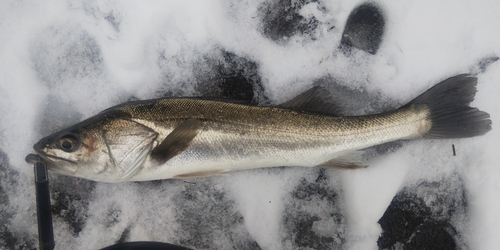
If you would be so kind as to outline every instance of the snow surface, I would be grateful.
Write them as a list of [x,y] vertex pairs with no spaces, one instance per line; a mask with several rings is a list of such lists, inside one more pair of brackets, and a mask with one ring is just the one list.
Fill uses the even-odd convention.
[[[373,55],[358,50],[347,56],[337,49],[348,14],[363,1],[327,1],[311,2],[300,7],[301,17],[318,20],[313,28],[274,39],[265,33],[265,9],[274,6],[264,1],[134,1],[50,0],[46,1],[0,1],[0,119],[1,217],[4,247],[29,248],[37,246],[37,234],[32,166],[23,161],[38,139],[111,106],[134,98],[145,99],[163,96],[200,96],[197,84],[213,71],[211,60],[228,52],[246,62],[253,62],[263,88],[256,93],[257,102],[278,104],[319,82],[331,82],[368,96],[366,108],[355,112],[372,112],[404,103],[439,81],[454,75],[474,71],[480,59],[500,54],[500,2],[493,0],[434,1],[426,0],[380,1],[386,20],[386,30],[379,51]],[[500,244],[500,157],[498,143],[500,136],[496,126],[500,119],[500,63],[496,62],[478,75],[478,92],[473,105],[491,114],[494,129],[483,137],[457,140],[421,140],[404,144],[399,150],[376,158],[368,169],[348,171],[295,168],[280,168],[235,172],[228,176],[199,179],[187,182],[175,180],[114,184],[98,183],[51,174],[51,181],[56,245],[58,249],[95,249],[123,241],[155,240],[199,248],[271,249],[320,248],[325,245],[308,245],[298,239],[302,230],[308,230],[330,248],[375,249],[382,230],[378,222],[397,193],[410,192],[421,198],[432,210],[433,214],[444,214],[448,203],[439,203],[439,197],[452,198],[463,193],[463,205],[453,211],[448,221],[455,228],[457,248],[497,249]],[[426,188],[427,183],[443,183],[437,188]],[[299,224],[307,218],[314,218],[312,224]],[[455,144],[457,155],[451,155],[451,144]]]

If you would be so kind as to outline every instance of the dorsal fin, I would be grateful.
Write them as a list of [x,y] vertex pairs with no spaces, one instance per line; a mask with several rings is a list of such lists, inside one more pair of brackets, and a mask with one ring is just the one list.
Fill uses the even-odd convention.
[[320,86],[315,86],[292,99],[279,105],[281,107],[311,112],[332,115],[337,116],[341,116],[343,112],[341,107],[330,102],[330,94],[327,90]]

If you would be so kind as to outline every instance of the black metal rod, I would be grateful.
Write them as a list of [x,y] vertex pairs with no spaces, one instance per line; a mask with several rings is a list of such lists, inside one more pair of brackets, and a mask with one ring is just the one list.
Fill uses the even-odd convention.
[[51,213],[51,209],[49,187],[48,172],[45,163],[36,161],[34,164],[35,184],[36,190],[36,197],[37,215],[38,223],[39,245],[40,250],[53,250],[55,245],[54,240],[52,218]]
[[[39,250],[53,250],[55,246],[51,210],[48,173],[45,162],[37,155],[31,154],[26,157],[26,162],[34,164],[35,183],[36,191],[36,201],[38,226],[39,240]],[[103,249],[110,250],[116,250],[149,249],[182,250],[190,250],[188,248],[161,242],[130,242],[126,243],[120,243]]]

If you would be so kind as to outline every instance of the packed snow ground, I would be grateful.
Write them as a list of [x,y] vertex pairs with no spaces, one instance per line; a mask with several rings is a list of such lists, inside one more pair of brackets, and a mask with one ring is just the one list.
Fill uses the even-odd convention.
[[[399,1],[378,3],[386,18],[386,30],[378,52],[374,55],[355,50],[348,56],[338,49],[344,25],[350,12],[363,1],[322,1],[299,4],[298,14],[305,20],[316,20],[299,32],[273,37],[265,10],[284,2],[254,1],[68,1],[1,1],[0,6],[0,101],[1,201],[0,215],[4,236],[3,245],[19,248],[37,246],[37,234],[32,166],[24,162],[24,157],[32,151],[32,145],[40,138],[116,104],[135,98],[146,99],[164,96],[196,96],[202,94],[200,82],[210,80],[217,62],[222,68],[252,65],[261,88],[255,94],[255,102],[277,104],[291,98],[319,81],[347,87],[369,97],[360,113],[377,111],[381,107],[394,107],[406,102],[441,80],[461,73],[476,72],[478,63],[484,58],[500,55],[500,4],[497,0],[471,1]],[[459,248],[497,249],[500,243],[500,159],[498,143],[500,136],[496,127],[500,119],[500,62],[495,62],[478,75],[478,92],[472,105],[490,113],[494,128],[483,137],[455,140],[421,140],[404,144],[399,150],[377,157],[368,169],[348,171],[295,168],[280,168],[237,172],[225,177],[199,179],[188,182],[174,180],[143,183],[105,184],[55,175],[51,175],[55,238],[59,249],[95,249],[121,241],[155,240],[199,248],[244,248],[285,249],[315,246],[298,242],[300,230],[306,228],[331,248],[341,246],[353,249],[375,249],[382,230],[378,222],[397,193],[402,190],[414,192],[431,208],[446,209],[447,203],[435,198],[437,193],[449,198],[461,191],[464,204],[449,220],[459,236],[455,241]],[[421,183],[445,183],[440,188],[422,189]],[[314,217],[313,225],[297,223],[306,217]],[[235,58],[229,66],[226,59],[229,54]],[[455,144],[457,156],[451,154],[451,144]]]

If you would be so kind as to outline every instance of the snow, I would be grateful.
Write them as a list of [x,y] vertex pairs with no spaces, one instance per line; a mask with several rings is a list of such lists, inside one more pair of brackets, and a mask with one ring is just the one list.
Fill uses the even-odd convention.
[[[363,1],[320,1],[303,4],[293,0],[297,13],[308,25],[294,24],[304,32],[286,33],[272,29],[274,17],[265,10],[282,10],[284,1],[131,1],[54,0],[50,1],[1,1],[0,6],[0,162],[3,171],[0,177],[0,221],[5,239],[0,241],[0,248],[37,247],[37,234],[32,167],[23,160],[38,139],[111,106],[134,98],[145,99],[166,96],[195,96],[203,94],[200,90],[212,87],[218,68],[243,70],[241,75],[253,77],[252,83],[261,85],[255,93],[256,102],[277,104],[291,98],[318,82],[332,90],[343,87],[360,95],[346,104],[356,113],[380,111],[406,102],[441,80],[465,72],[476,72],[478,63],[485,58],[500,55],[500,3],[494,0],[430,1],[409,0],[378,3],[386,18],[386,30],[378,52],[373,55],[355,49],[348,57],[338,48],[349,13]],[[495,62],[478,74],[478,92],[472,105],[490,113],[494,129],[482,137],[448,140],[419,140],[405,143],[398,149],[376,157],[367,169],[351,171],[287,168],[241,171],[224,176],[188,181],[168,180],[143,183],[98,183],[50,174],[56,247],[60,249],[96,249],[122,241],[154,240],[199,248],[253,248],[274,249],[340,247],[355,249],[377,249],[377,241],[383,232],[379,220],[397,194],[413,194],[427,204],[434,218],[443,218],[455,228],[457,248],[496,249],[500,242],[500,175],[498,147],[499,135],[496,125],[500,118],[500,102],[496,94],[500,91],[500,63]],[[441,212],[455,206],[460,207],[447,218]],[[455,197],[463,192],[463,205]],[[455,145],[457,156],[451,154],[451,144]],[[318,239],[314,243],[303,239]]]

